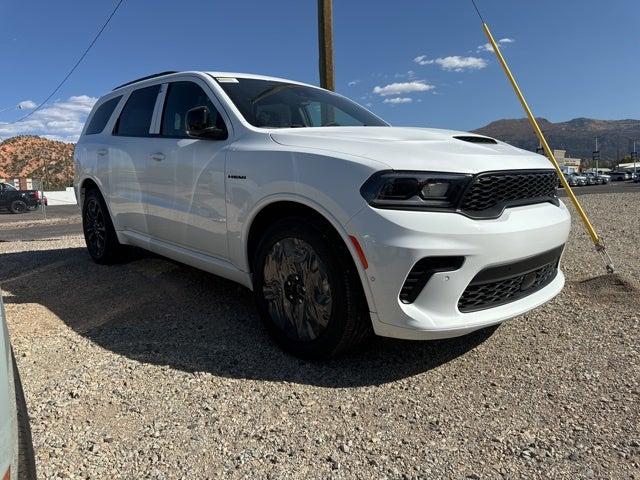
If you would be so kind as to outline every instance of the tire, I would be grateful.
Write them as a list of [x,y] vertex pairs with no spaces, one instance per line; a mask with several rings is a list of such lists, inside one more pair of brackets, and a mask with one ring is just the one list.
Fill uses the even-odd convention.
[[124,248],[118,240],[117,235],[104,200],[99,191],[93,189],[86,192],[82,210],[83,230],[88,251],[94,262],[100,264],[112,264],[117,263],[123,259]]
[[27,211],[27,207],[26,203],[22,200],[15,200],[10,204],[10,209],[11,213],[15,214],[19,214],[24,213]]
[[35,453],[33,446],[30,424],[26,401],[19,373],[13,352],[11,352],[14,378],[14,386],[15,390],[18,430],[18,480],[36,480],[36,475]]
[[320,221],[298,217],[290,217],[275,222],[264,234],[257,247],[254,258],[254,291],[259,313],[267,330],[276,342],[287,352],[306,359],[320,359],[332,357],[351,349],[371,335],[371,320],[359,277],[349,253],[343,241],[331,228]]

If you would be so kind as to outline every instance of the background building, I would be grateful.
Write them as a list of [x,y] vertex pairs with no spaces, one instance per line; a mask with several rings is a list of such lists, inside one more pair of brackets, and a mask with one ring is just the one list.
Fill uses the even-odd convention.
[[577,158],[571,158],[566,156],[566,150],[554,150],[554,155],[564,173],[577,173],[581,171],[581,166],[582,160]]

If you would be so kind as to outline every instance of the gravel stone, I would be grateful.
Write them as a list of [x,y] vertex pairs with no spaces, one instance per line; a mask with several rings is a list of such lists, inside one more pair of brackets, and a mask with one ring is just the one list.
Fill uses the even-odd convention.
[[258,319],[250,292],[220,278],[144,253],[120,265],[101,266],[91,263],[80,235],[27,242],[0,242],[0,276],[11,335],[29,406],[40,478],[185,479],[399,479],[640,478],[640,310],[638,246],[640,242],[640,193],[580,196],[619,271],[608,277],[576,215],[562,265],[568,281],[563,292],[551,302],[496,329],[445,341],[415,342],[379,339],[345,357],[325,362],[306,362],[286,355],[269,340]]

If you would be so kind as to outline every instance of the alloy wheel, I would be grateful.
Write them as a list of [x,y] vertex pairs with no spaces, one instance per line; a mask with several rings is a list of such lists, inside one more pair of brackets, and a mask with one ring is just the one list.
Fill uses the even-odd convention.
[[96,198],[92,198],[87,201],[85,209],[84,227],[87,246],[96,257],[100,257],[104,254],[106,245],[106,229],[105,220],[101,205],[99,203]]
[[298,238],[287,237],[276,242],[269,251],[265,259],[263,273],[263,294],[272,320],[283,333],[291,339],[299,341],[312,341],[319,337],[329,324],[332,308],[332,294],[327,265],[310,244]]

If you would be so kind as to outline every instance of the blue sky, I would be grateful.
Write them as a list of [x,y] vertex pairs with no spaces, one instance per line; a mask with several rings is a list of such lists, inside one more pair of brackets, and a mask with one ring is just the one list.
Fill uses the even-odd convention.
[[[18,133],[42,134],[71,141],[75,139],[94,100],[118,84],[156,71],[192,69],[240,71],[273,75],[317,84],[316,0],[255,0],[171,2],[167,0],[127,0],[80,67],[52,100],[51,104],[22,125],[2,125],[26,113],[14,107],[21,101],[40,102],[65,75],[115,5],[115,1],[3,1],[0,5],[0,36],[2,71],[0,78],[0,139]],[[486,39],[469,0],[395,0],[334,0],[334,34],[337,90],[363,104],[393,124],[473,130],[495,119],[524,116],[492,52],[483,50]],[[640,3],[636,0],[535,0],[480,0],[480,6],[497,39],[506,39],[503,50],[535,113],[556,122],[581,117],[612,119],[639,118],[640,42],[638,38]]]

